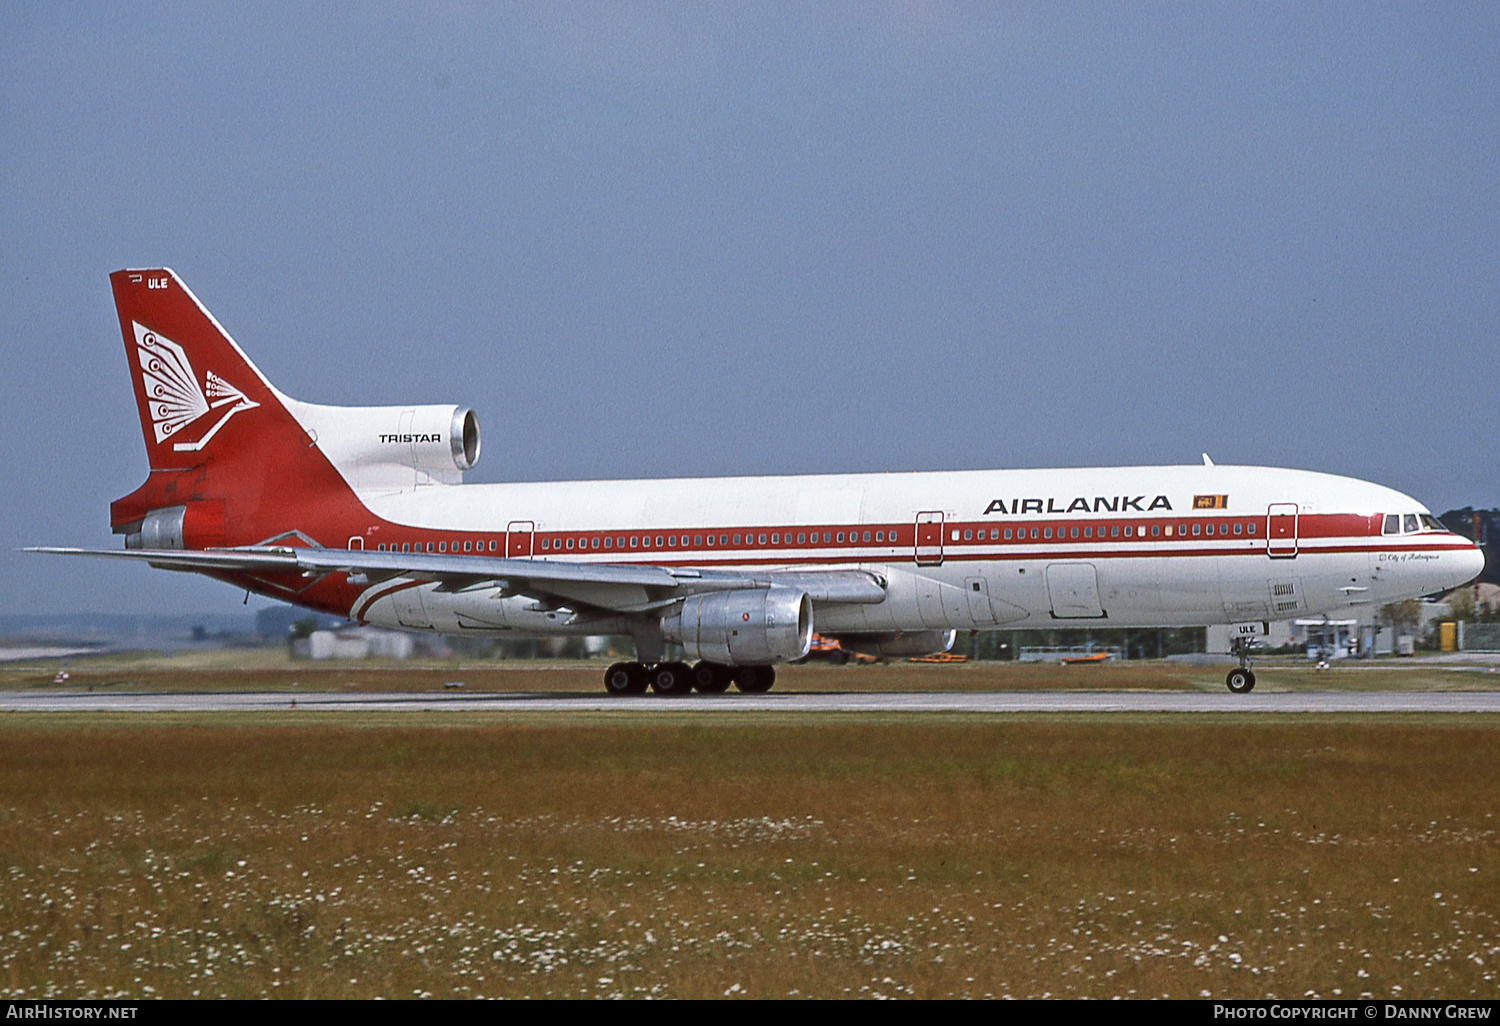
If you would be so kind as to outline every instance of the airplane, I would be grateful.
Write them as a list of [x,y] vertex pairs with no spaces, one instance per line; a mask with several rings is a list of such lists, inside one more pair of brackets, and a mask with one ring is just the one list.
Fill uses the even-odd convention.
[[[603,682],[610,695],[764,692],[773,686],[776,666],[807,656],[814,630],[853,652],[892,658],[946,652],[959,630],[1230,625],[1239,664],[1225,679],[1230,692],[1248,693],[1256,684],[1248,653],[1272,620],[1329,614],[1426,595],[1468,582],[1484,568],[1481,549],[1445,528],[1415,499],[1379,485],[1325,473],[1247,466],[1204,465],[493,484],[462,483],[481,453],[476,413],[457,404],[341,408],[297,401],[276,390],[172,269],[119,270],[110,276],[150,467],[145,484],[110,505],[112,530],[124,537],[123,549],[34,548],[30,551],[139,560],[159,568],[200,573],[243,589],[368,624],[398,629],[505,638],[630,634],[638,659],[609,666]],[[663,659],[668,643],[679,646],[691,663]]]

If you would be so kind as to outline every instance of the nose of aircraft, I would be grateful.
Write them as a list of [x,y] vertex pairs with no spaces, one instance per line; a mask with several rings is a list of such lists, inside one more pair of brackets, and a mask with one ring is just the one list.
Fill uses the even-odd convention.
[[1454,553],[1454,566],[1455,586],[1467,583],[1479,575],[1485,568],[1485,556],[1483,550],[1476,544],[1471,544],[1471,547]]

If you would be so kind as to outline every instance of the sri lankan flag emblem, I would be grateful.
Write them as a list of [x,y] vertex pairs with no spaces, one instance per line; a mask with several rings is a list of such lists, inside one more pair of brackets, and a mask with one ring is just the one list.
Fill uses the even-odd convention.
[[1228,495],[1195,495],[1192,508],[1196,510],[1209,509],[1228,509]]

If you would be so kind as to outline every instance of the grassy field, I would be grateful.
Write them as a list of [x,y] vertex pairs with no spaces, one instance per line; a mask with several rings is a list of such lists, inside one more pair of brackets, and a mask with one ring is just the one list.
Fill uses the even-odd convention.
[[1067,718],[777,719],[577,722],[559,717],[486,722],[434,714],[415,727],[355,717],[12,717],[0,725],[0,994],[7,996],[737,996],[1500,996],[1500,871],[1494,815],[1500,726],[1493,718]]
[[[510,692],[601,692],[605,660],[566,663],[433,661],[332,663],[289,660],[283,649],[230,649],[177,655],[131,654],[90,657],[70,660],[67,689],[199,691],[340,691],[361,692],[441,690],[445,682],[462,681],[467,691]],[[877,665],[836,667],[817,664],[778,667],[777,691],[963,691],[1143,689],[1222,691],[1228,665],[1195,664],[1168,660],[1067,667],[1052,663],[979,662],[939,665],[898,662]],[[1487,665],[1454,665],[1390,660],[1344,665],[1319,672],[1302,659],[1257,662],[1258,690],[1492,690],[1500,688],[1500,672],[1490,672]],[[0,690],[55,689],[56,660],[44,664],[0,665]]]

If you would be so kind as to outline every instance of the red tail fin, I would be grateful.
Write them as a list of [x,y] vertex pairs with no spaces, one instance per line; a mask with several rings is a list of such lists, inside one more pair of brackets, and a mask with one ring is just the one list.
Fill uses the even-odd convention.
[[330,497],[353,498],[346,485],[282,402],[282,398],[173,271],[160,269],[115,271],[111,280],[152,476],[142,488],[111,506],[114,529],[126,530],[153,509],[187,505],[187,524],[199,522],[198,543],[185,538],[187,547],[255,542],[285,530],[318,530],[319,511],[332,506],[348,512],[348,501],[328,503]]

